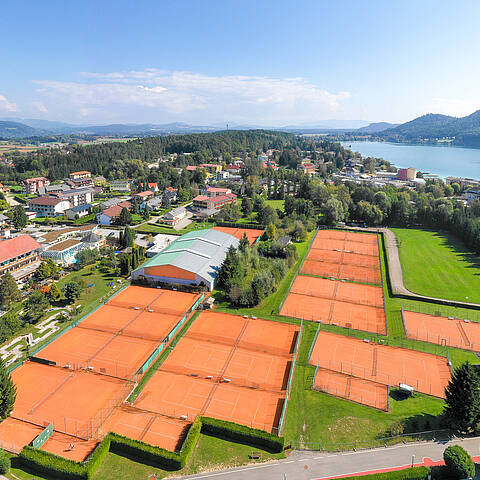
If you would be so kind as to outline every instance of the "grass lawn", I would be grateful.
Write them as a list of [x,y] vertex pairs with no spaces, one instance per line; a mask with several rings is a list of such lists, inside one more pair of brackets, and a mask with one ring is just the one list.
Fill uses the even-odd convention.
[[472,253],[468,252],[465,246],[452,234],[419,229],[404,229],[397,228],[392,229],[398,240],[405,287],[418,294],[473,303],[480,303],[480,258]]
[[[109,453],[92,480],[134,480],[146,478],[152,473],[156,473],[158,478],[175,477],[200,473],[221,468],[228,468],[264,461],[284,458],[284,454],[272,454],[261,449],[208,436],[202,434],[188,465],[180,471],[170,472],[135,462],[125,457]],[[253,451],[262,451],[261,460],[249,460],[248,455]]]

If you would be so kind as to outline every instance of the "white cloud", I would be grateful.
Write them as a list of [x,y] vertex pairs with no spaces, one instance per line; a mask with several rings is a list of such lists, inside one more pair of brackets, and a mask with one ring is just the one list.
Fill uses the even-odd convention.
[[0,96],[0,111],[9,112],[16,112],[17,110],[17,105],[13,102],[9,102],[5,96],[1,95]]
[[38,101],[33,101],[32,104],[35,109],[42,113],[48,113],[48,109],[42,103]]
[[465,100],[467,99],[451,98],[434,98],[430,107],[429,112],[438,113],[449,115],[457,117],[461,117],[469,115],[480,108],[480,101],[476,103],[473,99]]
[[69,105],[73,114],[94,110],[96,115],[115,117],[120,121],[127,121],[126,115],[142,112],[143,120],[156,121],[173,120],[214,122],[226,120],[251,123],[270,122],[277,124],[317,120],[340,110],[344,101],[350,98],[350,92],[332,93],[302,78],[278,78],[263,76],[248,76],[238,75],[214,76],[182,71],[168,71],[152,68],[139,71],[100,73],[82,72],[83,81],[68,82],[48,80],[39,80],[35,82],[39,87],[38,92],[49,111],[58,104]]

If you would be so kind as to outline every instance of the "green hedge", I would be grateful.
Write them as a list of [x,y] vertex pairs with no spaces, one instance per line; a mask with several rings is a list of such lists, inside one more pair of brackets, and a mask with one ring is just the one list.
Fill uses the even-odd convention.
[[237,442],[250,444],[255,446],[262,447],[276,453],[282,452],[284,447],[284,438],[271,434],[265,431],[248,427],[227,421],[206,417],[201,417],[202,425],[201,431],[212,436],[221,436]]
[[222,420],[198,416],[190,427],[182,446],[180,453],[174,452],[111,432],[98,445],[95,449],[83,463],[72,461],[45,451],[26,446],[19,455],[21,462],[27,467],[42,474],[68,480],[87,480],[91,478],[102,462],[109,451],[132,458],[144,461],[154,466],[171,470],[180,470],[187,464],[199,439],[200,433],[204,433],[214,436],[220,436],[227,439],[260,447],[275,452],[283,452],[284,439],[266,432]]
[[111,435],[109,434],[99,443],[93,451],[87,458],[84,462],[84,464],[87,470],[87,474],[89,478],[92,477],[105,458],[105,457],[110,450],[110,442]]
[[357,479],[366,480],[427,480],[430,473],[430,468],[421,466],[423,467],[406,468],[401,470],[366,475],[350,477],[342,477],[342,480],[359,480]]
[[41,474],[67,480],[88,480],[89,476],[85,465],[56,455],[30,446],[25,446],[18,457],[23,465]]

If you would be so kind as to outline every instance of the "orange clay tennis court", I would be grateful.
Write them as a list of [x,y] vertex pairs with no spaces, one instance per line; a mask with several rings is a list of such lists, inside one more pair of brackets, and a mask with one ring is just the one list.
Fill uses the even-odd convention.
[[238,239],[242,238],[245,233],[251,245],[255,243],[259,237],[263,235],[264,230],[254,229],[248,229],[236,228],[228,227],[216,226],[212,228],[214,229],[231,235]]
[[329,324],[351,329],[358,330],[380,334],[386,334],[386,323],[385,314],[383,308],[345,302],[313,296],[299,294],[293,293],[289,293],[280,311],[280,315],[284,316]]
[[[135,407],[168,416],[180,417],[191,421],[199,414],[211,415],[272,431],[278,421],[278,408],[283,404],[288,377],[291,368],[292,354],[299,330],[297,326],[214,312],[202,312],[185,336],[181,339],[157,372],[152,377],[135,403]],[[274,346],[275,354],[269,351],[271,342]]]
[[130,285],[109,300],[106,305],[137,309],[148,309],[159,312],[176,313],[180,314],[188,311],[200,296],[196,294],[163,289],[159,289]]
[[357,242],[337,240],[325,238],[320,238],[316,236],[312,244],[312,249],[332,250],[349,253],[353,253],[361,255],[378,256],[379,252],[378,245],[374,244],[361,243]]
[[384,303],[383,294],[383,289],[380,287],[369,285],[353,283],[322,278],[298,275],[295,280],[291,288],[290,292],[300,294],[338,300],[347,302],[373,306],[383,308]]
[[[44,426],[40,426],[11,417],[9,417],[0,423],[0,437],[3,448],[13,453],[19,453],[24,446],[29,444],[44,430]],[[41,448],[52,453],[77,461],[83,461],[92,451],[98,442],[95,440],[82,440],[76,437],[56,432],[54,433],[50,438]],[[73,450],[69,447],[72,443],[76,444]]]
[[307,259],[312,260],[333,263],[354,265],[378,269],[380,264],[379,257],[364,255],[353,253],[347,253],[342,251],[318,249],[311,249],[308,254]]
[[331,263],[320,261],[312,261],[307,258],[304,263],[300,272],[302,274],[326,277],[332,277],[351,281],[380,285],[382,281],[380,269],[353,265]]
[[234,345],[237,341],[239,347],[253,351],[269,353],[276,355],[288,355],[292,354],[299,330],[299,326],[258,319],[247,319],[240,316],[225,313],[209,311],[203,311],[186,333],[185,337],[225,345]]
[[388,386],[367,380],[362,379],[323,369],[318,369],[314,380],[313,389],[355,402],[385,411],[389,411],[388,390]]
[[18,400],[15,405],[12,413],[12,417],[42,426],[52,423],[56,431],[87,439],[93,433],[92,429],[97,426],[103,409],[109,408],[111,401],[127,395],[131,386],[121,380],[103,375],[96,375],[89,372],[73,372],[56,367],[32,362],[27,362],[12,372],[12,378],[17,387]]
[[126,379],[130,379],[154,351],[158,344],[156,341],[120,335],[115,335],[105,332],[76,327],[66,332],[35,355],[63,367],[67,366],[74,369],[89,368],[100,373]]
[[330,230],[320,230],[316,233],[318,238],[331,239],[356,242],[374,245],[378,245],[378,239],[376,234],[369,233],[363,232],[355,232],[344,230]]
[[407,338],[413,339],[446,346],[475,351],[476,352],[480,351],[480,324],[464,320],[414,312],[403,310],[403,317]]
[[190,423],[177,419],[167,417],[132,407],[122,406],[116,410],[102,427],[104,434],[112,431],[121,435],[153,445],[161,447],[171,451],[178,451],[188,430]]
[[318,335],[309,361],[313,366],[346,374],[391,386],[398,386],[401,382],[412,386],[416,391],[430,395],[443,398],[445,394],[445,389],[451,377],[446,358],[431,354],[402,348],[376,344],[358,339],[322,331]]

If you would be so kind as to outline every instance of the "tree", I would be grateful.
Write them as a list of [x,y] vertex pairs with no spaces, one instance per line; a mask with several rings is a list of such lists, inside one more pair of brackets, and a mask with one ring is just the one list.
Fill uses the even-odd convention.
[[474,366],[467,362],[455,369],[451,379],[445,391],[446,397],[446,405],[444,411],[445,417],[452,428],[461,432],[470,432],[475,430],[480,420],[480,378],[476,372]]
[[26,226],[28,218],[22,205],[19,204],[14,207],[13,216],[12,220],[14,225],[16,229],[21,230]]
[[136,235],[134,230],[132,229],[127,225],[124,230],[122,236],[121,234],[120,240],[121,246],[122,248],[133,247],[135,238]]
[[11,461],[9,456],[4,452],[0,452],[0,474],[6,474],[10,471],[11,465]]
[[76,256],[77,261],[75,265],[80,269],[88,265],[94,264],[98,259],[100,255],[98,250],[94,248],[89,249],[84,249],[78,252]]
[[35,290],[31,292],[24,304],[25,317],[26,323],[33,323],[37,322],[48,309],[50,307],[50,303],[48,297],[39,290]]
[[471,457],[466,450],[459,445],[451,445],[445,449],[443,456],[446,466],[450,472],[454,479],[459,479],[473,478],[475,475],[475,465]]
[[120,273],[121,275],[126,277],[130,274],[131,270],[131,265],[130,258],[128,254],[125,253],[120,256]]
[[246,217],[250,216],[253,210],[253,208],[252,201],[247,197],[243,197],[241,207],[243,215]]
[[57,283],[52,283],[49,290],[48,295],[51,303],[57,302],[60,298],[61,296],[61,292],[59,288]]
[[0,305],[5,306],[18,301],[21,299],[21,294],[16,283],[14,279],[10,273],[5,273],[0,280]]
[[74,303],[76,299],[80,297],[82,291],[82,287],[81,286],[78,282],[74,281],[71,281],[67,283],[62,287],[63,296],[64,295],[68,303]]
[[223,262],[218,275],[218,282],[220,286],[224,288],[225,291],[230,291],[231,287],[241,279],[243,275],[243,271],[238,254],[235,248],[231,246],[228,251],[224,261]]
[[248,248],[250,245],[250,243],[246,234],[247,233],[244,233],[240,240],[239,245],[239,249],[241,252],[245,252]]
[[336,198],[332,197],[333,198],[328,199],[324,205],[322,210],[324,217],[324,223],[328,225],[335,225],[339,222],[343,221],[345,218],[345,213],[342,202]]
[[34,274],[35,279],[41,281],[50,278],[52,272],[51,269],[51,265],[44,260],[42,260],[42,261],[37,269]]
[[277,235],[277,231],[276,227],[274,223],[269,223],[267,226],[265,233],[266,237],[270,240],[275,240],[275,239]]
[[4,420],[10,415],[13,410],[14,405],[16,398],[16,387],[2,359],[0,359],[0,419]]
[[127,225],[131,224],[132,220],[132,216],[128,209],[124,207],[121,211],[117,222],[120,225]]
[[261,209],[258,214],[258,222],[266,226],[270,224],[271,223],[275,224],[278,220],[278,216],[277,213],[274,208],[269,205],[264,205]]

